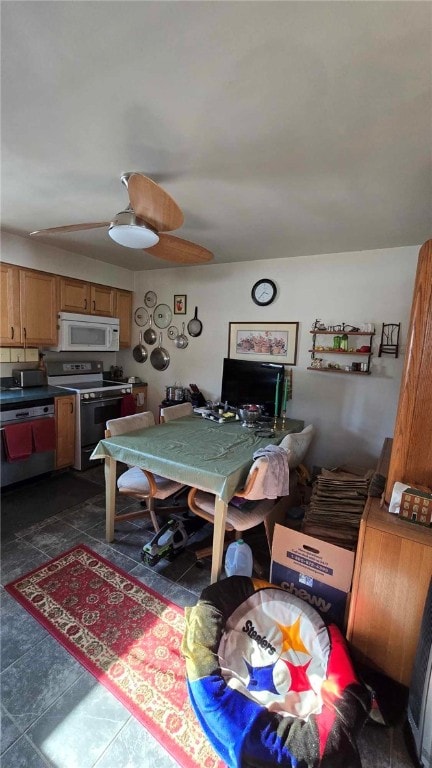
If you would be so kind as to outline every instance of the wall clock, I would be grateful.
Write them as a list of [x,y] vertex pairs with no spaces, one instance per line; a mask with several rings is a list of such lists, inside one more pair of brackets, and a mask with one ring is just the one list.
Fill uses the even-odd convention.
[[254,302],[260,306],[266,306],[272,303],[276,297],[277,289],[275,283],[269,279],[261,279],[256,282],[252,288],[251,295]]

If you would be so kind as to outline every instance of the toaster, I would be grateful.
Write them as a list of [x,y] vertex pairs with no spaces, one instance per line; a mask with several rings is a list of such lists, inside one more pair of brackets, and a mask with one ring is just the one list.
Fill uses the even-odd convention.
[[14,383],[14,385],[22,388],[43,386],[46,384],[44,371],[37,369],[16,369],[12,371],[12,376]]

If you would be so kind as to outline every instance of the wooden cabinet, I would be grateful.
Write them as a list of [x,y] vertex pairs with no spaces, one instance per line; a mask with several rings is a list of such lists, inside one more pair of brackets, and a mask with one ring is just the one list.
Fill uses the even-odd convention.
[[90,284],[78,280],[62,277],[60,280],[60,311],[64,311],[76,313],[90,313]]
[[57,344],[57,310],[58,304],[57,277],[51,274],[18,268],[11,265],[1,264],[1,339],[0,343],[4,346],[48,346]]
[[394,483],[398,481],[414,485],[432,486],[432,343],[432,238],[420,248],[406,349],[394,435],[393,445],[385,494],[386,502],[390,501]]
[[57,309],[58,305],[57,292],[57,276],[46,273],[27,270],[19,270],[20,286],[21,343],[25,346],[47,346],[56,345],[58,336],[57,325]]
[[68,396],[55,398],[56,437],[56,468],[58,469],[74,465],[75,445],[75,396]]
[[103,285],[91,284],[90,289],[90,314],[111,317],[115,317],[115,305],[116,289]]
[[0,267],[1,284],[0,307],[0,345],[18,347],[45,347],[56,346],[58,338],[57,319],[58,311],[120,318],[120,348],[131,347],[132,339],[131,319],[132,313],[132,292],[61,276],[2,263]]
[[1,281],[0,308],[0,344],[6,346],[15,344],[19,347],[21,338],[19,283],[19,268],[8,264],[0,264]]
[[[311,355],[311,364],[307,370],[360,375],[370,375],[370,362],[372,355],[372,339],[375,333],[363,332],[332,331],[312,330],[312,347],[309,351]],[[317,341],[317,337],[331,336],[331,340],[345,338],[345,346],[329,344],[330,339],[321,339]],[[319,363],[322,354],[332,356],[334,360],[327,358]],[[357,351],[364,346],[368,347],[370,351]],[[358,337],[362,337],[359,342]]]
[[114,316],[119,318],[120,324],[120,335],[119,340],[120,348],[127,348],[131,347],[132,341],[132,330],[131,326],[132,314],[132,295],[129,291],[116,290],[116,299]]
[[[347,632],[347,637],[354,656],[359,660],[404,685],[409,686],[427,592],[432,574],[432,532],[430,528],[406,521],[380,507],[380,499],[370,497],[367,502],[360,527]],[[385,476],[388,466],[392,440],[387,439],[381,465],[377,470]]]
[[111,317],[115,316],[115,306],[116,290],[112,287],[84,282],[75,279],[62,277],[60,280],[60,311],[90,314]]
[[143,384],[141,385],[134,385],[132,391],[133,396],[135,400],[136,410],[137,413],[147,411],[147,384]]

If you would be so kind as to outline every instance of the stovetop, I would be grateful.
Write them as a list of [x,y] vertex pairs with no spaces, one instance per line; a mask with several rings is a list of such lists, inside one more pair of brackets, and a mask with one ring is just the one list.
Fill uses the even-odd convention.
[[[125,388],[125,383],[117,383],[112,381],[98,380],[85,382],[79,381],[57,383],[56,386],[57,386],[78,392],[95,391],[103,391],[106,389],[117,390],[121,390]],[[53,380],[51,378],[50,384]]]

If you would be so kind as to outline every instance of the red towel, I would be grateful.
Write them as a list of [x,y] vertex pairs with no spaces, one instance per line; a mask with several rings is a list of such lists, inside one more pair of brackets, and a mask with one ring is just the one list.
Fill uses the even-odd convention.
[[136,414],[136,407],[135,400],[132,394],[128,394],[122,398],[121,407],[121,414],[120,412],[121,417],[132,415]]
[[29,457],[33,451],[31,422],[8,425],[4,426],[4,442],[7,461],[12,462],[22,460]]
[[31,421],[32,428],[34,451],[39,452],[51,451],[56,449],[56,443],[55,418],[45,418]]

